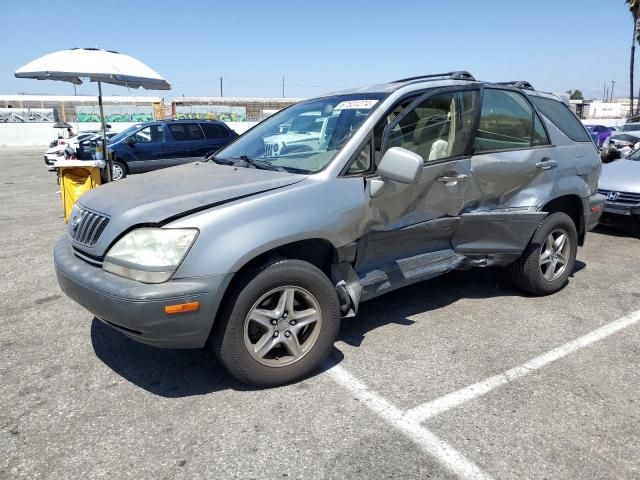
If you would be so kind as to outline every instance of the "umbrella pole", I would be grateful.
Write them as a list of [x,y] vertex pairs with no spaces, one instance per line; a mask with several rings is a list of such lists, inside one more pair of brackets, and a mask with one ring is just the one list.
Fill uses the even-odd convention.
[[103,138],[103,154],[106,161],[107,170],[106,174],[107,182],[112,182],[112,161],[110,156],[108,152],[107,144],[106,131],[105,119],[104,115],[102,95],[101,82],[97,81],[98,85],[99,94],[98,98],[99,102],[100,113]]

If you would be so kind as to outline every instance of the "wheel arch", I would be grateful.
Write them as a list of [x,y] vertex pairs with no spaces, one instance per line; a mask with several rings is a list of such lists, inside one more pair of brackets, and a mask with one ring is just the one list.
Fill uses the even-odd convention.
[[331,267],[337,261],[338,253],[334,245],[326,239],[318,238],[310,238],[286,243],[257,254],[248,260],[235,272],[222,297],[214,319],[208,342],[211,342],[212,335],[216,335],[216,326],[221,324],[220,317],[223,315],[230,297],[239,284],[249,275],[256,272],[266,263],[280,259],[292,259],[306,261],[317,267],[331,280]]
[[575,224],[578,235],[578,243],[581,247],[584,243],[586,231],[585,232],[584,212],[582,199],[578,195],[572,194],[566,195],[560,196],[548,201],[542,206],[541,210],[550,214],[560,212],[564,213],[570,216]]
[[116,154],[117,153],[112,153],[111,155],[111,159],[113,162],[118,161],[124,167],[126,175],[127,174],[129,174],[129,167],[127,162]]

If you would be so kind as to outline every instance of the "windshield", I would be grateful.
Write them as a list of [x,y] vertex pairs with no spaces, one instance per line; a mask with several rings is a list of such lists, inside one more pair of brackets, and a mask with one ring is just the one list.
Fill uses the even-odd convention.
[[640,130],[640,123],[633,123],[629,124],[624,124],[621,131],[625,132],[632,131]]
[[137,130],[143,125],[141,124],[137,124],[128,128],[112,137],[109,141],[109,143],[114,143],[119,141],[125,138]]
[[215,155],[215,161],[227,163],[235,160],[258,161],[249,164],[260,165],[302,173],[309,173],[319,171],[331,161],[334,156],[346,143],[385,96],[384,94],[352,94],[348,95],[338,95],[300,102],[268,118]]

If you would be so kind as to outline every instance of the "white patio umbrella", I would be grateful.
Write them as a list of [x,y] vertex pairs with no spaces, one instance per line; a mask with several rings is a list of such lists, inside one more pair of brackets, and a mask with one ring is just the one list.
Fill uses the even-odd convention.
[[34,60],[15,71],[15,77],[43,80],[67,81],[78,85],[83,83],[82,78],[87,78],[92,82],[98,82],[98,95],[105,153],[108,164],[108,178],[111,179],[112,161],[106,150],[106,132],[102,98],[101,83],[107,83],[134,88],[142,87],[148,90],[169,90],[171,85],[157,73],[146,65],[130,56],[116,52],[95,48],[75,48],[51,53]]

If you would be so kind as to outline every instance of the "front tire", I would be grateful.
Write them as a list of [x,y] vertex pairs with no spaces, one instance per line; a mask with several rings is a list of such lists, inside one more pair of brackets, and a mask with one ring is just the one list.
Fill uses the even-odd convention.
[[339,301],[334,287],[325,274],[316,267],[305,261],[280,259],[269,262],[256,271],[248,272],[233,290],[214,329],[212,344],[214,352],[231,374],[242,382],[257,386],[268,387],[282,385],[301,379],[317,369],[322,361],[329,353],[337,337],[340,321]]
[[538,296],[550,295],[562,289],[566,284],[574,268],[577,250],[577,234],[576,227],[572,219],[566,213],[558,212],[548,216],[540,223],[529,244],[520,258],[509,267],[512,279],[515,285],[526,292]]
[[126,166],[121,162],[113,159],[112,164],[112,180],[114,181],[124,179],[127,175]]

